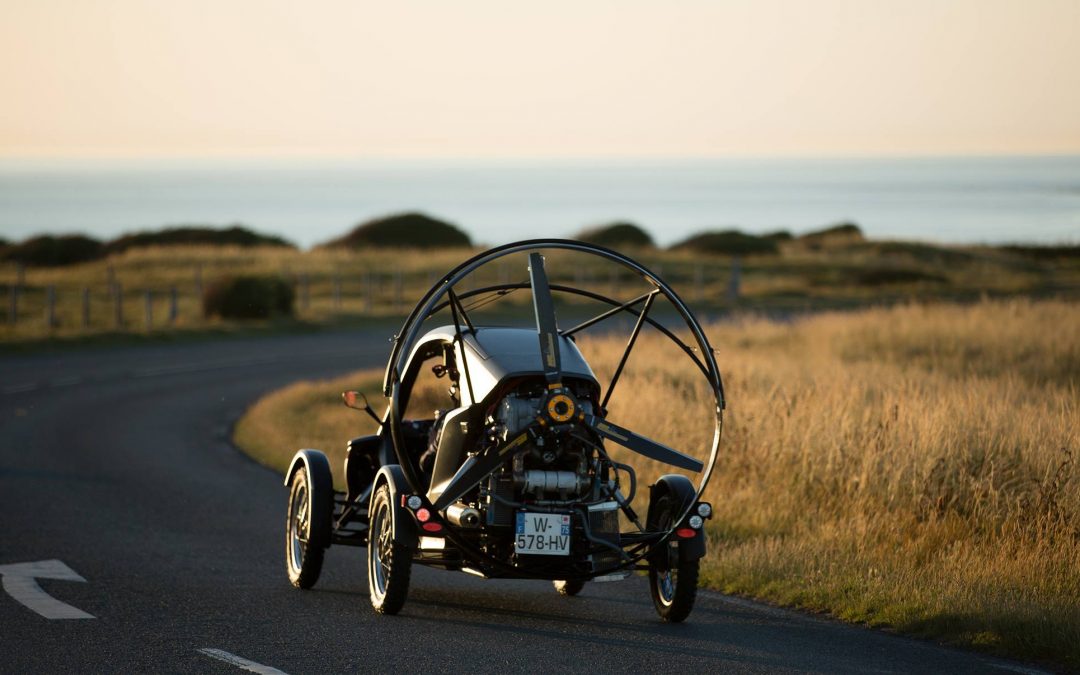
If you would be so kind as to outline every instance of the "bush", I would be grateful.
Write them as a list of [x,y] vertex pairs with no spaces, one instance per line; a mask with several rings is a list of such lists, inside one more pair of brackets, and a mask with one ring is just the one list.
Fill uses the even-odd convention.
[[245,247],[261,245],[295,248],[294,244],[276,236],[260,234],[239,225],[234,225],[224,229],[217,229],[207,226],[181,226],[168,228],[158,231],[146,231],[126,234],[106,244],[106,253],[119,253],[132,248],[154,246],[193,245],[215,245],[222,246],[231,245]]
[[626,247],[635,248],[656,247],[652,237],[644,230],[635,224],[629,222],[619,221],[581,231],[575,238],[582,241],[611,248]]
[[362,248],[366,246],[375,247],[424,248],[470,247],[472,242],[466,233],[450,223],[433,218],[421,213],[410,212],[371,220],[357,226],[347,234],[322,245],[328,247]]
[[820,230],[807,233],[799,237],[799,241],[805,243],[809,248],[818,249],[824,246],[844,245],[865,242],[865,237],[860,227],[853,222],[840,223]]
[[780,242],[792,241],[794,238],[793,234],[787,230],[779,230],[762,235],[762,238]]
[[33,237],[3,250],[2,255],[4,260],[19,262],[31,266],[59,266],[70,265],[98,259],[104,255],[102,242],[85,235],[44,235]]
[[203,295],[203,310],[206,317],[216,316],[227,319],[260,319],[280,315],[292,316],[293,312],[294,290],[291,284],[279,277],[238,276],[224,278],[208,286]]
[[779,253],[779,247],[775,240],[745,233],[735,230],[699,233],[671,247],[675,249],[683,249],[698,253],[732,255],[774,255]]

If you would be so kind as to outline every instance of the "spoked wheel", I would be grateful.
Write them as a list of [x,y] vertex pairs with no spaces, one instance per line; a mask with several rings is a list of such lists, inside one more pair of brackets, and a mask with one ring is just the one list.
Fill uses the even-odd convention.
[[330,518],[330,513],[323,513],[321,499],[313,499],[311,478],[306,467],[301,467],[294,472],[290,492],[286,526],[286,563],[288,578],[294,586],[304,589],[310,588],[317,582],[323,563],[325,548],[312,543],[311,538],[314,520],[321,518]]
[[[673,537],[651,556],[649,571],[650,593],[658,614],[665,622],[680,622],[686,619],[692,610],[697,590],[700,560],[680,561],[680,540]],[[674,515],[675,505],[669,496],[660,498],[655,510],[650,509],[650,521],[655,518],[655,523],[650,523],[650,529],[663,530],[670,528]]]
[[555,589],[560,595],[569,596],[574,596],[581,592],[584,587],[585,582],[580,580],[557,580],[552,582]]
[[395,614],[400,611],[406,600],[410,578],[412,560],[410,550],[393,541],[393,528],[390,491],[388,486],[384,484],[377,490],[373,499],[370,524],[367,561],[369,591],[371,603],[376,612],[383,614]]

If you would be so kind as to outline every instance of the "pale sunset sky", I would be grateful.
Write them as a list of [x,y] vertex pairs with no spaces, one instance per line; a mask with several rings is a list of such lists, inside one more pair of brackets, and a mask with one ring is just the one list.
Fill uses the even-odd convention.
[[449,157],[1011,154],[1080,153],[1080,0],[616,0],[548,0],[530,3],[500,0],[368,2],[353,0],[0,0],[0,158],[230,156]]

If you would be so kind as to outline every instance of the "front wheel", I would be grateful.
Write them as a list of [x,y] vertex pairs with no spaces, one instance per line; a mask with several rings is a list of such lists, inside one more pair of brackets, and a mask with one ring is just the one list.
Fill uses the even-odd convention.
[[304,589],[310,589],[319,578],[324,558],[325,549],[310,541],[314,521],[320,518],[329,518],[330,514],[320,512],[321,499],[313,498],[311,478],[306,467],[300,467],[294,472],[291,484],[286,526],[286,564],[288,577],[293,586]]
[[[663,550],[657,551],[650,561],[649,570],[650,593],[657,613],[665,621],[675,623],[685,620],[691,612],[695,600],[699,574],[700,560],[681,561],[679,548],[681,544],[679,539],[673,537],[663,545]],[[674,513],[674,501],[666,495],[660,499],[655,512],[649,514],[657,520],[649,528],[664,529],[670,528]]]
[[367,565],[370,601],[375,611],[381,614],[395,614],[399,612],[406,600],[410,578],[412,557],[409,549],[395,542],[393,538],[392,502],[389,486],[384,483],[376,491],[372,501],[368,546]]

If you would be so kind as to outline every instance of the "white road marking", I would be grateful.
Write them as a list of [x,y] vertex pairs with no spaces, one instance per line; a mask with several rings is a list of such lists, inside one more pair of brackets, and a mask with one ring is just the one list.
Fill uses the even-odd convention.
[[14,599],[47,619],[92,619],[96,617],[77,608],[62,602],[45,593],[36,582],[36,578],[45,578],[86,583],[86,580],[61,561],[53,559],[41,561],[6,565],[0,566],[0,573],[4,590]]
[[201,648],[197,650],[205,655],[225,662],[245,670],[263,675],[288,675],[281,670],[252,661],[243,658],[220,649],[210,648]]
[[260,357],[226,362],[182,364],[141,369],[133,372],[132,376],[136,378],[143,378],[186,373],[211,371],[231,368],[270,364],[280,360],[276,357]]
[[29,383],[25,383],[5,386],[0,390],[5,394],[10,394],[31,391],[37,389],[39,385],[36,381]]
[[1040,669],[1014,665],[995,661],[984,661],[985,664],[993,668],[1019,673],[1023,675],[1051,675],[1049,671],[1041,670]]
[[60,378],[50,381],[49,386],[55,388],[71,386],[77,385],[83,383],[83,377],[74,376],[72,377]]

